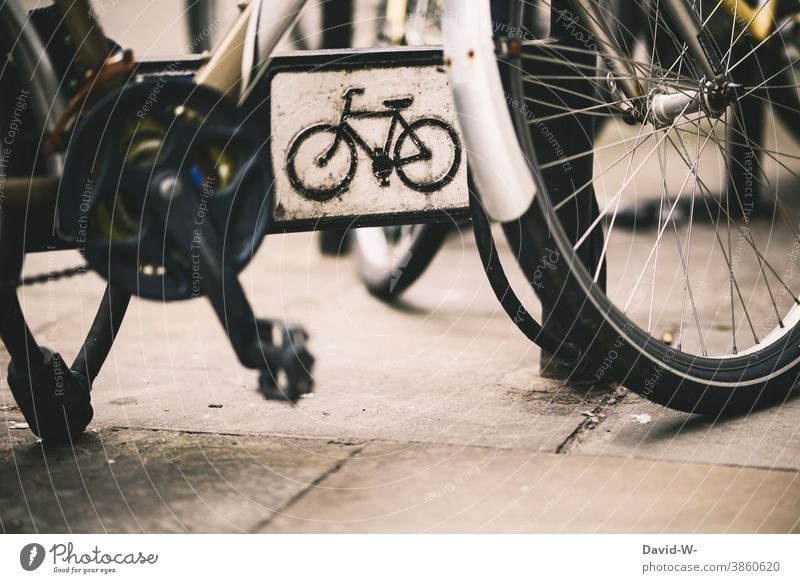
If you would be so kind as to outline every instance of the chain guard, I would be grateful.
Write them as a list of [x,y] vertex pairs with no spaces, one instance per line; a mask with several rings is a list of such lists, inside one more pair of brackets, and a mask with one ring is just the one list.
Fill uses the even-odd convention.
[[[61,236],[75,242],[91,267],[115,285],[141,297],[176,301],[203,295],[204,282],[196,267],[193,240],[170,236],[169,221],[188,221],[196,225],[195,233],[212,228],[222,247],[225,269],[238,274],[252,258],[267,231],[271,210],[269,199],[269,172],[256,124],[218,92],[182,79],[166,79],[162,77],[123,87],[105,97],[77,126],[67,148],[58,204],[58,225]],[[167,171],[179,175],[191,190],[196,211],[192,217],[185,212],[155,213],[156,195],[150,185]]]

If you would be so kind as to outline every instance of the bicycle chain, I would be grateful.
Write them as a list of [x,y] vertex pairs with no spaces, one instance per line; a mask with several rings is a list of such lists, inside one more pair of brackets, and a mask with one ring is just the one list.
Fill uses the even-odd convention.
[[85,275],[89,270],[88,265],[84,264],[79,266],[75,266],[57,271],[53,271],[39,274],[18,279],[14,281],[7,281],[0,283],[0,289],[4,290],[13,289],[47,283],[51,281],[57,281],[70,278],[81,275]]

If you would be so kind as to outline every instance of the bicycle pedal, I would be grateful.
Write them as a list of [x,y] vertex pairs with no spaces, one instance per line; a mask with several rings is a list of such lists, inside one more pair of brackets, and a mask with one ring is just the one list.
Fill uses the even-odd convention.
[[[265,398],[286,401],[293,404],[303,397],[313,392],[313,380],[311,372],[315,360],[305,345],[309,335],[300,325],[282,324],[281,343],[269,345],[262,350],[266,367],[260,373],[258,390]],[[272,339],[274,329],[278,323],[267,320],[260,320],[258,324],[261,337],[269,343]]]

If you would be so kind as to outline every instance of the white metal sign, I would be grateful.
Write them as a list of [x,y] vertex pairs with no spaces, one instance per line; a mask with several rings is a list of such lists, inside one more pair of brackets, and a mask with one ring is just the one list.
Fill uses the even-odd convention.
[[466,154],[447,75],[439,67],[431,66],[365,67],[316,71],[287,71],[276,73],[271,82],[271,152],[275,174],[275,219],[280,222],[327,218],[410,213],[468,207]]

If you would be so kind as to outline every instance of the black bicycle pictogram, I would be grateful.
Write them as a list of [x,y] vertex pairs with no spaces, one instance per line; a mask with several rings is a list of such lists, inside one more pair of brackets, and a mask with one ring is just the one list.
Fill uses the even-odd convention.
[[[380,186],[388,186],[391,173],[395,171],[404,184],[414,190],[427,193],[439,190],[452,181],[458,170],[462,157],[460,140],[454,128],[443,120],[433,117],[423,117],[409,123],[401,112],[413,104],[413,96],[383,100],[384,110],[352,110],[353,95],[364,95],[364,88],[352,87],[343,94],[344,103],[339,123],[335,125],[324,123],[311,126],[298,134],[288,149],[286,169],[292,185],[304,197],[318,201],[326,201],[347,190],[356,173],[358,158],[357,145],[372,159],[372,171]],[[372,148],[349,123],[349,119],[385,118],[391,118],[386,138],[382,147]],[[448,164],[435,159],[431,141],[447,145],[452,161]],[[309,176],[314,170],[324,170],[317,177]],[[398,124],[403,129],[395,140]],[[311,140],[315,137],[328,136],[322,140]],[[427,135],[424,139],[418,134],[422,131]],[[444,150],[445,146],[439,146],[436,151]],[[339,160],[335,165],[330,162],[335,159]],[[442,168],[435,168],[437,161]]]

